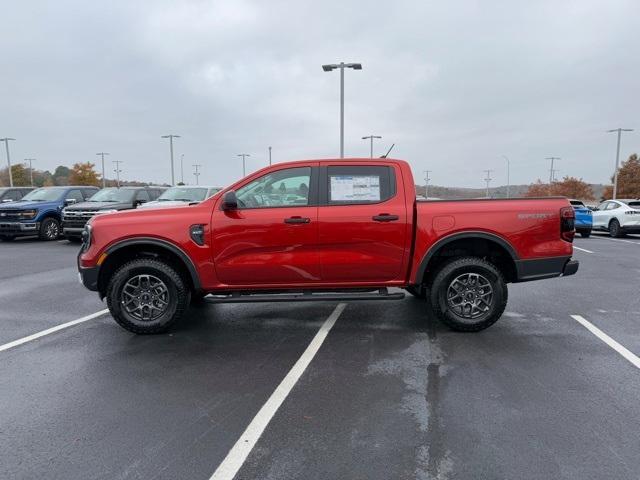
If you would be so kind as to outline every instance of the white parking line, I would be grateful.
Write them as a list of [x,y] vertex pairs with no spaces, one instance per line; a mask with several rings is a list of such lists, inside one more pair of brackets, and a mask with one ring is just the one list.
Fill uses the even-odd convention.
[[94,319],[109,312],[108,308],[86,316],[60,325],[48,329],[8,343],[0,345],[0,352],[7,350],[20,345],[24,344],[42,337],[84,322]]
[[581,316],[579,315],[572,315],[570,316],[581,324],[597,337],[616,351],[635,366],[640,369],[640,358],[596,327]]
[[304,352],[259,411],[213,474],[210,480],[232,480],[244,463],[249,454],[266,428],[270,421],[302,375],[316,354],[326,338],[329,332],[347,305],[341,302],[326,320]]
[[602,240],[606,240],[616,242],[620,242],[634,244],[640,245],[640,242],[625,239],[613,238],[606,237],[600,236],[593,236],[592,234],[591,238],[599,239]]
[[592,254],[595,252],[589,250],[578,247],[574,245],[573,248],[580,251]]

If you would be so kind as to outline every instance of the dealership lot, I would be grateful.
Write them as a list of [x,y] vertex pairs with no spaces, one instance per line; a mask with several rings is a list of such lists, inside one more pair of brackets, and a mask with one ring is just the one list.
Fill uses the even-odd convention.
[[[26,239],[0,244],[0,378],[3,400],[0,404],[0,465],[2,478],[109,479],[175,478],[209,479],[232,450],[242,456],[243,433],[255,418],[266,423],[263,434],[238,464],[237,479],[411,478],[466,479],[521,478],[636,479],[640,470],[640,368],[632,362],[640,352],[640,236],[615,239],[597,233],[588,239],[577,238],[575,257],[581,261],[580,271],[573,277],[510,286],[510,299],[505,316],[495,326],[476,334],[453,333],[425,316],[423,303],[411,297],[399,302],[350,303],[342,310],[336,303],[298,304],[194,305],[187,320],[167,335],[139,337],[120,329],[106,314],[11,348],[1,347],[44,330],[102,311],[106,306],[78,283],[75,262],[78,246],[65,241],[49,243]],[[337,320],[276,411],[265,415],[262,408],[331,316]],[[597,327],[616,343],[610,342],[584,326]],[[631,352],[625,359],[618,344]]]

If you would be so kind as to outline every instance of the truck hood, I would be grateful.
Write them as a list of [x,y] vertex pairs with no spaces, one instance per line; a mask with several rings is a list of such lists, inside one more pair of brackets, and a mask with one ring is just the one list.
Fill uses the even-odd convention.
[[174,200],[166,201],[153,201],[142,204],[139,208],[143,209],[148,208],[159,208],[174,207],[187,205],[196,203],[200,202],[191,202]]
[[129,202],[125,203],[111,202],[81,202],[65,208],[69,211],[88,211],[111,210],[118,210],[131,209],[133,205]]
[[22,201],[17,201],[0,204],[0,210],[14,210],[33,209],[31,208],[39,209],[56,208],[60,205],[60,201]]

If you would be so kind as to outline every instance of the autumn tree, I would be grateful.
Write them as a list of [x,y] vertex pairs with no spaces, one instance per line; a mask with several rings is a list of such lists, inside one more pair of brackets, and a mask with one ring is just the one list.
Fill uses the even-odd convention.
[[550,195],[564,196],[570,198],[585,200],[594,200],[594,197],[592,189],[589,184],[580,179],[573,177],[565,176],[562,181],[552,183],[548,190]]
[[542,197],[550,195],[550,190],[549,185],[544,183],[539,179],[536,182],[530,185],[525,195],[527,197]]
[[[23,164],[15,164],[11,166],[12,179],[14,186],[30,186],[30,179],[28,169],[25,168]],[[0,184],[4,186],[9,186],[10,184],[8,172],[8,167],[4,167],[0,172]]]
[[95,164],[88,162],[83,163],[78,163],[74,164],[69,173],[69,183],[72,185],[85,185],[98,186],[100,182],[99,174],[94,170]]
[[[637,154],[632,154],[627,160],[623,162],[618,171],[618,179],[617,198],[640,198],[640,159]],[[603,199],[611,199],[613,195],[613,186],[606,186],[603,195]],[[614,176],[611,177],[611,182],[614,183]]]

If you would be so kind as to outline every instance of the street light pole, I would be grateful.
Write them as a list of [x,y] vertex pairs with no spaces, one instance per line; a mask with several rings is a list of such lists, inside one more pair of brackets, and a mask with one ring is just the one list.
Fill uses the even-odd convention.
[[554,162],[555,160],[559,160],[562,158],[558,157],[552,157],[554,156],[544,158],[551,161],[550,171],[549,182],[550,186],[553,183],[554,179]]
[[121,187],[120,186],[120,174],[122,170],[119,167],[120,163],[125,163],[122,161],[116,160],[112,161],[112,162],[116,164],[116,168],[114,170],[117,176],[117,188]]
[[425,198],[428,199],[428,188],[430,179],[429,174],[433,171],[427,170],[424,171],[425,175]]
[[8,167],[9,177],[10,187],[13,187],[13,183],[12,172],[10,156],[9,145],[9,141],[15,141],[15,139],[14,138],[4,137],[6,138],[1,138],[0,141],[1,141],[5,142],[6,152]]
[[28,159],[24,159],[24,161],[29,163],[30,182],[30,184],[33,188],[34,185],[33,180],[33,175],[32,162],[37,160],[33,158],[26,158]]
[[269,164],[271,167],[272,163],[272,147],[270,146],[268,147],[269,155]]
[[613,195],[613,199],[617,199],[618,170],[619,166],[619,159],[621,138],[621,134],[624,130],[624,132],[630,132],[634,129],[627,129],[620,128],[616,129],[610,130],[607,133],[617,132],[617,142],[616,159],[614,175]]
[[102,179],[102,188],[105,188],[106,186],[105,168],[104,161],[104,156],[106,155],[110,155],[109,153],[105,152],[96,153],[96,155],[102,156],[101,157]]
[[330,72],[336,69],[340,69],[340,158],[344,158],[344,68],[350,68],[356,70],[362,70],[362,64],[358,63],[346,63],[342,62],[338,64],[332,64],[322,65],[323,70],[326,72]]
[[368,135],[370,136],[365,136],[361,138],[364,140],[370,139],[370,157],[372,160],[373,156],[373,143],[374,139],[380,139],[383,137],[374,135]]
[[174,168],[174,161],[173,140],[175,138],[180,138],[180,135],[170,134],[168,135],[164,135],[160,137],[163,138],[169,138],[170,142],[170,150],[171,172],[171,185],[173,186],[175,185]]
[[490,177],[490,173],[494,170],[488,169],[487,170],[483,170],[487,175],[485,179],[486,184],[486,198],[488,198],[490,197],[489,190],[489,186],[490,182],[492,179]]
[[181,183],[184,184],[184,177],[183,162],[184,154],[181,154],[180,164],[181,170]]
[[196,177],[196,185],[199,185],[199,178],[200,172],[199,174],[198,168],[202,166],[201,164],[195,164],[191,165],[195,168],[194,176]]
[[503,157],[507,162],[507,190],[506,194],[507,198],[510,198],[510,162],[509,158],[505,155],[503,155]]
[[239,154],[236,156],[242,157],[243,167],[243,179],[246,175],[246,163],[245,158],[250,156],[250,154]]

